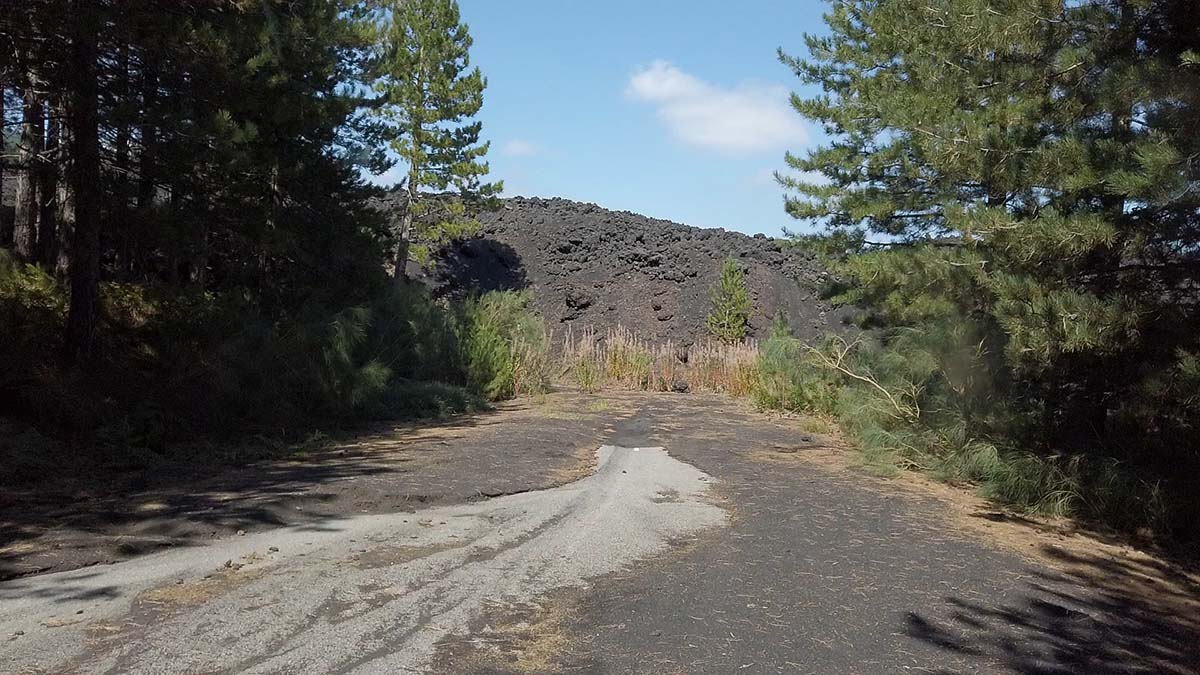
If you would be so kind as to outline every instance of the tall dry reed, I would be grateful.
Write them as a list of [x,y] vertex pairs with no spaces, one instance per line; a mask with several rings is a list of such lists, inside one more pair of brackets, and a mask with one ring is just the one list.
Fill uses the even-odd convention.
[[561,349],[562,371],[565,378],[587,391],[609,388],[649,391],[668,391],[675,390],[720,392],[739,396],[749,394],[755,382],[758,345],[752,340],[733,345],[707,340],[693,345],[683,346],[673,341],[652,344],[621,325],[599,333],[591,326],[578,332],[569,329],[564,336]]

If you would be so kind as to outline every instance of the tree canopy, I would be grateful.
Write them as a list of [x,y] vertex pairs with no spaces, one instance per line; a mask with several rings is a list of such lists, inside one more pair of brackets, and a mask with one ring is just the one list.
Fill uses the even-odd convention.
[[[452,347],[461,318],[417,289],[392,288],[386,277],[398,241],[408,241],[375,206],[385,191],[368,183],[400,159],[416,161],[412,186],[488,193],[478,119],[484,78],[477,69],[468,71],[470,41],[453,0],[423,2],[235,0],[32,0],[0,16],[0,97],[6,150],[0,167],[6,195],[0,218],[0,404],[8,411],[58,427],[124,424],[134,416],[155,427],[211,424],[201,419],[224,399],[251,400],[236,416],[296,420],[308,413],[344,414],[392,384],[414,378],[466,383],[463,355]],[[465,221],[475,204],[458,203],[455,213]]]
[[5,157],[4,172],[15,185],[14,212],[0,238],[19,258],[70,278],[73,291],[65,347],[86,361],[93,348],[100,280],[156,283],[219,292],[245,290],[268,306],[282,308],[323,295],[328,298],[363,297],[397,240],[407,239],[365,206],[375,191],[363,177],[384,172],[398,156],[411,163],[412,185],[441,190],[450,185],[487,194],[478,119],[484,78],[476,69],[459,76],[468,63],[469,37],[452,0],[426,0],[420,3],[231,1],[223,2],[137,2],[34,0],[23,11],[6,13],[0,33],[0,72],[7,133],[16,152]]
[[[1045,446],[1144,447],[1196,430],[1197,355],[1200,349],[1200,89],[1200,6],[1189,0],[849,0],[834,4],[827,17],[830,34],[806,37],[807,58],[779,55],[803,82],[821,87],[820,95],[792,97],[796,111],[821,125],[830,141],[811,151],[786,158],[792,173],[781,175],[790,214],[825,226],[821,245],[840,261],[844,302],[861,305],[892,340],[920,338],[940,364],[938,377],[982,409],[1010,404],[1023,413],[1034,442]],[[986,433],[980,416],[973,433]]]
[[[467,206],[499,193],[501,185],[481,182],[490,167],[483,160],[490,146],[480,142],[482,123],[474,118],[482,106],[486,80],[478,68],[470,68],[469,50],[472,43],[467,26],[461,22],[457,3],[447,0],[389,0],[381,4],[373,88],[381,96],[374,115],[383,122],[393,151],[407,167],[404,185],[406,198],[396,231],[395,277],[403,278],[413,236],[435,244],[477,229],[477,222],[469,215]],[[455,195],[427,199],[422,191],[443,192],[453,187]],[[429,252],[422,247],[423,259]]]

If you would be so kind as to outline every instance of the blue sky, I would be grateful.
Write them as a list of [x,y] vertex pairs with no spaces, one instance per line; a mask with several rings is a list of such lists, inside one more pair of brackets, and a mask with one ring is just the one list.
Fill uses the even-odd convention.
[[782,227],[804,229],[782,211],[782,192],[770,175],[784,166],[783,153],[811,146],[820,133],[787,107],[786,95],[800,84],[774,56],[778,46],[793,54],[803,51],[802,33],[822,31],[826,3],[818,0],[678,0],[672,1],[460,0],[462,14],[475,40],[472,58],[490,80],[481,117],[486,138],[493,141],[489,159],[494,177],[505,180],[505,195],[559,196],[701,226],[779,235]]

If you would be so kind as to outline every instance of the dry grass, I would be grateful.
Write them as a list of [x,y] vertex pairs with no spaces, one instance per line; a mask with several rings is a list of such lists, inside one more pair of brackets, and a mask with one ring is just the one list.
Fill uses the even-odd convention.
[[242,569],[247,565],[262,561],[263,555],[252,553],[218,570],[201,580],[193,582],[182,582],[164,585],[141,593],[137,598],[139,604],[152,606],[191,605],[201,604],[227,592],[238,586],[262,577],[268,571],[261,567]]
[[450,637],[441,643],[434,672],[490,672],[526,675],[539,675],[565,672],[564,662],[587,652],[587,639],[569,632],[579,608],[578,592],[573,589],[561,589],[535,602],[510,603],[503,601],[489,603],[482,618],[469,637]]
[[563,485],[580,480],[594,473],[596,466],[596,449],[590,446],[577,448],[573,454],[575,461],[573,465],[561,468],[551,472],[548,477],[553,485]]
[[730,345],[711,340],[684,347],[673,342],[653,344],[619,325],[600,334],[591,326],[577,333],[569,329],[563,339],[561,355],[563,375],[585,391],[592,392],[607,388],[641,391],[697,391],[722,393],[738,396],[747,395],[754,387],[757,375],[758,344],[752,340]]

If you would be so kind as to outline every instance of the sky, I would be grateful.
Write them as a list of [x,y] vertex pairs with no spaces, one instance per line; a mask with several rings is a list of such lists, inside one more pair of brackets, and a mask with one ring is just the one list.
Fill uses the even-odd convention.
[[492,143],[488,157],[493,178],[504,180],[505,195],[563,197],[694,225],[778,236],[784,226],[793,231],[806,228],[783,212],[782,189],[774,182],[773,171],[785,169],[784,151],[802,151],[820,139],[819,131],[789,108],[787,98],[801,83],[775,58],[778,46],[793,54],[804,53],[803,33],[822,31],[826,3],[819,0],[506,0],[459,0],[462,17],[474,39],[471,58],[489,80],[482,112],[483,136]]

